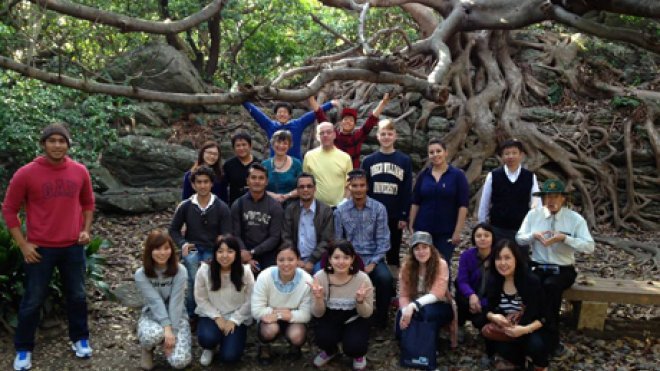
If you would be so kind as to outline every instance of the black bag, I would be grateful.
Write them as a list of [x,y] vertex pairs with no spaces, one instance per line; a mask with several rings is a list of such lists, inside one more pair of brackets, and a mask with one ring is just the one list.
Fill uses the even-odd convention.
[[421,314],[424,309],[422,306],[419,311],[415,312],[412,317],[409,326],[404,330],[402,329],[400,333],[400,365],[403,367],[432,370],[436,369],[437,365],[436,352],[436,348],[438,325],[436,321],[424,321]]

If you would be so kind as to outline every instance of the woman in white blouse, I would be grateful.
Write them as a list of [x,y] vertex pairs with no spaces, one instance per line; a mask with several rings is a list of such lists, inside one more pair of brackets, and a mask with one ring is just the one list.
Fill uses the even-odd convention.
[[221,361],[228,363],[233,363],[239,361],[243,353],[246,341],[247,327],[252,321],[250,310],[250,299],[254,284],[254,278],[249,265],[242,265],[240,257],[240,244],[235,237],[228,235],[221,237],[213,252],[214,259],[208,264],[203,264],[198,270],[195,281],[194,294],[197,305],[196,312],[199,316],[197,331],[199,345],[204,349],[200,361],[203,366],[208,366],[212,362],[215,348],[219,345],[220,349],[219,353]]
[[258,353],[258,360],[261,365],[268,365],[271,361],[270,349],[266,344],[275,340],[282,333],[292,348],[289,355],[293,358],[299,358],[301,355],[300,348],[306,340],[306,324],[310,319],[311,296],[308,284],[312,282],[311,276],[298,265],[300,258],[300,253],[293,245],[285,242],[278,250],[276,257],[276,265],[263,270],[259,275],[255,284],[251,302],[252,316],[258,320],[258,337],[261,342]]

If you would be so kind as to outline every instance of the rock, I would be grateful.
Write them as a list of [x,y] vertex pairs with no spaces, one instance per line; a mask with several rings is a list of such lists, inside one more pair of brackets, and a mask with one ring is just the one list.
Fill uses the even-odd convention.
[[110,189],[114,188],[118,188],[122,187],[121,183],[108,171],[108,169],[102,166],[88,168],[92,179],[93,184],[93,188],[95,192],[104,192]]
[[134,114],[134,119],[135,117],[136,124],[142,124],[148,127],[163,127],[166,125],[163,119],[145,105],[139,104]]
[[134,281],[129,281],[117,287],[117,288],[112,291],[118,301],[123,305],[130,308],[140,308],[144,305],[144,301]]
[[161,139],[142,136],[130,135],[119,139],[117,143],[108,148],[104,154],[101,162],[119,182],[130,187],[180,187],[183,175],[191,167],[195,160],[196,154],[194,150],[178,145],[171,144]]
[[450,125],[448,120],[446,118],[439,116],[431,116],[428,121],[427,128],[428,126],[429,136],[434,136],[430,134],[433,131],[447,131]]
[[181,188],[159,188],[155,189],[145,188],[123,187],[110,190],[100,194],[96,194],[96,203],[99,210],[110,212],[114,212],[134,214],[161,211],[177,205],[180,200],[181,192]]
[[536,122],[555,121],[565,121],[567,118],[567,114],[559,112],[543,106],[538,106],[534,107],[524,108],[521,113],[521,119],[524,120]]
[[152,43],[127,53],[117,58],[109,69],[105,71],[114,81],[120,82],[130,80],[129,85],[141,88],[166,92],[189,93],[206,93],[206,85],[201,78],[198,72],[186,56],[169,45],[158,43]]

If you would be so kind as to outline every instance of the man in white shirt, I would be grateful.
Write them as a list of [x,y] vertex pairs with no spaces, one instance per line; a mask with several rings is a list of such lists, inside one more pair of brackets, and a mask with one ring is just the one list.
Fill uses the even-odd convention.
[[[542,205],[538,197],[533,197],[533,193],[539,191],[536,175],[521,166],[525,154],[522,142],[515,139],[511,139],[504,142],[500,147],[499,152],[503,165],[489,173],[485,180],[478,210],[478,220],[482,223],[489,223],[493,228],[495,241],[507,239],[515,243],[515,235],[529,209]],[[529,249],[526,245],[522,250],[526,258],[529,254]]]
[[541,280],[545,293],[547,312],[547,320],[544,326],[548,335],[547,344],[548,350],[558,356],[565,354],[565,348],[559,343],[559,330],[558,325],[563,291],[571,287],[577,276],[574,266],[575,261],[574,252],[592,253],[595,245],[585,219],[577,213],[565,207],[567,194],[561,181],[554,179],[544,181],[540,191],[533,194],[543,197],[544,207],[531,209],[526,216],[516,236],[519,245],[530,245],[532,250],[531,263],[532,270]]

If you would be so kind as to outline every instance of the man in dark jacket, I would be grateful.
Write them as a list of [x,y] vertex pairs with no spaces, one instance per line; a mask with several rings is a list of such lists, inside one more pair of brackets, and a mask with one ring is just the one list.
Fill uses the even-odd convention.
[[329,206],[315,199],[316,184],[314,176],[309,173],[302,173],[297,180],[297,187],[299,198],[299,202],[292,202],[285,211],[282,238],[284,242],[288,242],[297,247],[301,255],[301,267],[311,274],[320,270],[320,258],[327,248],[327,243],[334,237],[333,212]]

